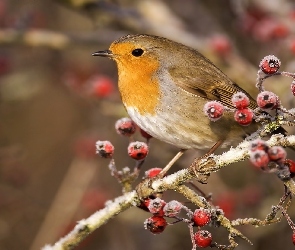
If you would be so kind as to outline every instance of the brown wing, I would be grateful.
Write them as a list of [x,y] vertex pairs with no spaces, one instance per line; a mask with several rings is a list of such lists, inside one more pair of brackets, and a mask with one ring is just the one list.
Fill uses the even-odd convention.
[[234,83],[220,70],[208,60],[205,58],[201,57],[201,60],[195,61],[192,65],[192,61],[187,63],[191,65],[185,65],[185,67],[175,67],[168,69],[171,76],[175,81],[176,84],[187,91],[199,96],[208,98],[210,100],[217,100],[219,101],[228,107],[233,107],[231,100],[234,93],[241,91],[245,93],[250,99],[250,108],[255,109],[257,106],[256,101],[244,90]]

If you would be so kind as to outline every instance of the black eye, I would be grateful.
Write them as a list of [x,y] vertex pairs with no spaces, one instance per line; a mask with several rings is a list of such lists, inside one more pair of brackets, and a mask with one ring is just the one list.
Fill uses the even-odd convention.
[[132,51],[132,55],[136,57],[137,57],[141,56],[144,52],[142,49],[138,48],[139,49],[135,49]]

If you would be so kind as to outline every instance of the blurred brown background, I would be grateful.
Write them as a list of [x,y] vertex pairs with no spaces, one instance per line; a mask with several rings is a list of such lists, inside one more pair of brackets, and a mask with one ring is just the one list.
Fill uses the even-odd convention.
[[[148,33],[168,37],[196,48],[212,60],[235,81],[254,94],[257,65],[265,55],[274,54],[282,60],[282,70],[295,71],[295,6],[292,0],[243,0],[228,1],[200,0],[141,0],[104,0],[58,0],[52,1],[0,0],[0,249],[6,250],[29,249],[39,249],[47,243],[53,243],[71,229],[76,222],[104,206],[104,202],[121,194],[120,186],[110,175],[107,167],[108,161],[95,156],[95,141],[109,139],[116,146],[115,157],[118,168],[135,165],[126,152],[128,140],[116,134],[114,122],[126,114],[120,100],[116,84],[117,79],[115,63],[110,60],[90,57],[92,52],[107,49],[112,40],[129,33]],[[283,187],[275,175],[263,174],[246,162],[231,166],[211,176],[208,185],[199,186],[207,193],[213,192],[213,202],[223,208],[228,218],[249,217],[265,218],[272,205],[276,205],[283,192]],[[150,214],[133,207],[109,222],[84,241],[77,249],[126,249],[130,250],[137,249],[192,249],[187,227],[181,223],[167,228],[163,234],[155,236],[143,229],[143,222]],[[254,247],[240,240],[238,249],[292,249],[291,230],[284,218],[281,223],[256,229],[248,225],[240,229],[253,241]],[[153,139],[150,153],[143,168],[163,167],[178,149]],[[283,106],[294,107],[294,98],[289,90],[290,79],[275,77],[267,82],[267,88],[276,92],[282,98]],[[189,165],[193,158],[205,152],[189,152],[173,167],[173,171]],[[210,229],[215,240],[222,244],[227,244],[227,234],[224,229]],[[185,200],[171,191],[163,197],[168,201],[172,199]],[[289,214],[295,219],[295,208],[293,203]],[[144,140],[138,133],[136,139]]]

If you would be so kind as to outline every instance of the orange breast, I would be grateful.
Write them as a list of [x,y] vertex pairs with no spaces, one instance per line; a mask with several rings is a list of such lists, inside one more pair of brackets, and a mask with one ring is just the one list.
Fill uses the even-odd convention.
[[155,74],[158,68],[159,64],[156,60],[149,57],[145,58],[140,58],[140,60],[132,59],[134,60],[128,60],[128,58],[122,58],[117,60],[119,81],[118,86],[121,94],[122,100],[126,108],[128,107],[132,107],[138,110],[141,115],[148,114],[154,115],[156,111],[156,108],[159,103],[161,96],[160,88],[159,83]]

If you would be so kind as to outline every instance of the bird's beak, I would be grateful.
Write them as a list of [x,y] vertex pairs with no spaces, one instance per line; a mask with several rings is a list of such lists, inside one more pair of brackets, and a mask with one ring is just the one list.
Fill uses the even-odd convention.
[[113,55],[111,51],[109,50],[106,50],[102,51],[98,51],[93,53],[92,56],[97,56],[108,57],[112,57]]

